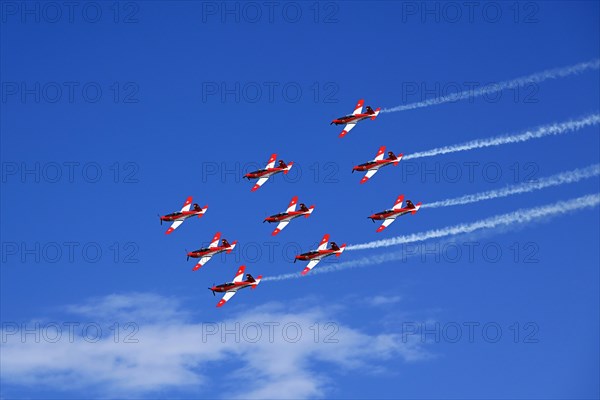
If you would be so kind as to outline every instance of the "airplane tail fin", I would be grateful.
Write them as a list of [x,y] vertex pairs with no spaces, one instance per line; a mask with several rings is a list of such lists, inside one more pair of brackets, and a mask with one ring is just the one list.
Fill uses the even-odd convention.
[[288,163],[286,169],[282,172],[285,174],[287,174],[290,170],[292,167],[294,163],[293,161],[292,161]]
[[312,213],[315,207],[316,206],[312,205],[309,208],[309,210],[308,214],[305,215],[305,218],[308,218]]
[[230,254],[234,249],[237,243],[237,240],[233,242],[232,241],[230,249],[225,252],[228,254]]
[[419,209],[422,204],[422,202],[420,202],[416,204],[415,209],[415,210],[410,213],[414,215],[415,213],[416,215],[416,213]]
[[381,108],[380,107],[376,109],[373,116],[372,115],[371,120],[373,120],[377,117],[380,112]]
[[403,157],[403,153],[400,153],[397,157],[397,161],[393,163],[395,167],[396,166],[397,166]]
[[251,289],[256,289],[262,278],[262,275],[260,275],[254,280],[256,281],[252,284]]
[[342,254],[346,247],[346,243],[345,243],[340,246],[340,250],[336,255],[336,257],[340,257],[341,253]]
[[208,208],[208,205],[205,205],[203,209],[202,207],[202,213],[200,214],[198,214],[198,218],[201,218],[206,212]]

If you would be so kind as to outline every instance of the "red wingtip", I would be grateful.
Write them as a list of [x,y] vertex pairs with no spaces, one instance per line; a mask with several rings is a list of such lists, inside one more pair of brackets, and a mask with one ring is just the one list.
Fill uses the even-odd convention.
[[384,230],[385,229],[385,225],[384,227],[383,225],[379,227],[376,231],[376,232],[380,232]]
[[253,192],[259,189],[260,186],[257,184],[251,189],[251,192]]
[[202,264],[197,264],[193,267],[192,271],[196,271],[202,267]]
[[360,182],[360,184],[363,184],[369,180],[369,178],[367,178],[366,176],[362,178]]
[[339,138],[341,138],[345,137],[345,136],[348,132],[345,130],[344,130],[339,134]]
[[310,269],[309,268],[305,268],[301,273],[302,276],[304,276],[310,272]]
[[276,236],[281,230],[277,228],[278,229],[276,229],[272,232],[272,236]]
[[226,302],[225,300],[221,299],[216,306],[218,308],[224,305]]
[[165,234],[169,234],[173,232],[175,230],[172,228],[168,228],[168,229],[165,233]]

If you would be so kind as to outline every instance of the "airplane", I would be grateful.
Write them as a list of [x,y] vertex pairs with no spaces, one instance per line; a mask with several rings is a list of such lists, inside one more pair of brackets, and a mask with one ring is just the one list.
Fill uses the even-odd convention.
[[415,205],[409,200],[406,201],[406,207],[402,206],[404,195],[400,195],[397,199],[392,209],[391,209],[376,213],[368,217],[374,222],[377,220],[384,220],[383,224],[375,232],[381,232],[393,222],[398,217],[409,213],[414,214],[418,211],[422,204],[421,201]]
[[262,279],[262,275],[258,276],[255,280],[250,274],[246,274],[246,280],[244,281],[242,280],[244,276],[245,266],[243,265],[239,267],[239,268],[233,281],[218,285],[212,285],[214,286],[209,288],[215,296],[215,292],[224,293],[226,294],[223,297],[218,303],[215,307],[221,307],[236,294],[238,290],[248,287],[255,289]]
[[294,264],[297,260],[306,261],[310,261],[306,268],[302,271],[301,275],[306,275],[313,268],[324,258],[333,255],[339,257],[346,248],[346,243],[339,246],[334,242],[331,242],[331,247],[327,250],[327,245],[329,240],[330,234],[325,234],[320,243],[317,249],[309,252],[297,255],[294,260]]
[[354,111],[351,115],[347,115],[333,120],[330,124],[340,125],[341,124],[346,124],[343,131],[340,133],[339,137],[342,138],[352,129],[354,128],[357,123],[370,117],[372,121],[377,117],[380,112],[381,108],[377,108],[375,111],[369,106],[366,107],[366,113],[362,113],[364,103],[364,99],[360,99],[355,107]]
[[203,248],[186,253],[188,261],[190,257],[195,258],[200,258],[199,262],[194,266],[193,271],[195,271],[199,269],[207,263],[213,256],[222,252],[227,252],[227,255],[231,253],[237,244],[237,240],[230,244],[226,239],[222,239],[222,243],[219,247],[219,241],[221,236],[221,232],[217,232],[214,236],[210,244],[207,248]]
[[172,225],[164,234],[170,234],[176,229],[187,219],[197,215],[200,219],[208,209],[208,205],[202,208],[196,203],[193,204],[193,208],[191,211],[192,205],[192,195],[186,199],[186,200],[181,210],[180,211],[171,213],[163,216],[159,216],[161,224],[161,226],[163,221],[169,222],[173,221]]
[[271,223],[278,222],[276,229],[272,232],[272,236],[275,236],[290,223],[290,221],[296,218],[303,216],[306,218],[308,218],[314,210],[315,206],[313,205],[307,208],[304,203],[300,203],[298,212],[296,209],[296,205],[298,201],[298,196],[294,196],[291,200],[287,209],[286,212],[284,212],[269,216],[263,222],[267,222]]
[[352,172],[357,171],[367,171],[366,175],[361,179],[360,183],[362,184],[366,182],[373,176],[377,173],[380,168],[393,164],[396,167],[404,155],[402,153],[395,157],[394,152],[388,151],[388,157],[384,159],[384,155],[386,147],[381,145],[375,159],[372,160],[354,167],[353,168]]
[[251,190],[253,192],[260,188],[272,175],[282,172],[285,174],[287,174],[295,162],[289,162],[287,165],[283,160],[279,160],[278,166],[275,168],[275,162],[278,154],[272,154],[270,158],[268,163],[265,168],[245,174],[243,178],[252,179],[258,179],[258,181]]

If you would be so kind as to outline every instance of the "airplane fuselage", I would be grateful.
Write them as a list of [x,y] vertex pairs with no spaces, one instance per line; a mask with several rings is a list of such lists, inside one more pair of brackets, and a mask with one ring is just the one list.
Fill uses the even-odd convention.
[[294,211],[290,212],[281,213],[273,215],[272,215],[266,218],[263,222],[265,222],[265,221],[270,223],[279,222],[287,220],[291,220],[304,215],[310,214],[310,212],[308,211]]
[[216,246],[218,247],[209,248],[205,248],[189,252],[187,255],[192,258],[200,258],[209,255],[215,255],[225,251],[227,251],[233,248],[233,246],[223,247],[225,246]]
[[382,167],[390,165],[399,161],[398,159],[385,159],[383,160],[376,160],[361,164],[354,167],[353,166],[353,171],[367,171],[369,170],[382,168]]
[[183,220],[198,215],[203,214],[203,210],[189,210],[191,211],[176,212],[159,217],[162,221],[171,222]]
[[244,281],[242,282],[230,282],[214,286],[210,288],[208,288],[214,292],[220,292],[237,291],[246,287],[248,287],[257,282]]
[[336,254],[340,252],[340,250],[336,250],[328,249],[326,250],[317,250],[305,253],[300,254],[295,257],[295,260],[308,261],[315,259],[320,259]]
[[419,207],[418,206],[413,208],[403,208],[396,210],[387,210],[380,212],[374,214],[368,217],[374,221],[377,220],[384,220],[388,218],[393,218],[418,211]]
[[376,114],[357,114],[353,115],[347,115],[333,120],[331,123],[332,124],[338,125],[352,123],[356,123],[361,121],[365,119],[373,117]]
[[251,179],[258,179],[264,177],[269,177],[277,173],[281,172],[286,171],[286,168],[276,167],[272,168],[271,168],[259,170],[247,173],[244,177],[244,178]]

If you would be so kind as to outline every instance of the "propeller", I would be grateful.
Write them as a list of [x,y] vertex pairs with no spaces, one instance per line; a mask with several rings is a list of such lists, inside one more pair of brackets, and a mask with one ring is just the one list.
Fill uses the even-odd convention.
[[187,257],[187,260],[185,261],[189,261],[189,251],[188,253],[187,249],[185,249]]
[[160,215],[160,214],[157,213],[158,216],[160,221],[160,225],[162,226],[163,221]]
[[[207,288],[212,291],[214,297],[215,296],[216,296],[215,292],[211,287]],[[213,282],[213,288],[215,284]]]

